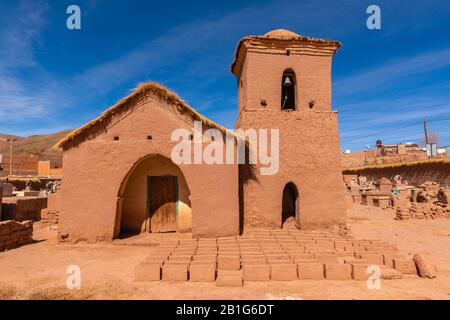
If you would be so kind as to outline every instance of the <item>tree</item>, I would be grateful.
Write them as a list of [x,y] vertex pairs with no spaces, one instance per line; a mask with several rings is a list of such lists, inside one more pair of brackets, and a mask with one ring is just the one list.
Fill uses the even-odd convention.
[[[434,143],[438,145],[441,144],[442,141],[439,133],[437,132],[428,132],[428,143]],[[424,146],[426,144],[426,140],[425,137],[424,137],[421,142]]]

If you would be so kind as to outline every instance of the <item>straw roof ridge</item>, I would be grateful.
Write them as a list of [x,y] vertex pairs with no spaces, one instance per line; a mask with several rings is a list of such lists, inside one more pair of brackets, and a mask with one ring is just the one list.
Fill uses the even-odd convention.
[[151,94],[162,100],[166,101],[183,110],[190,114],[193,119],[203,122],[207,127],[219,129],[222,133],[226,133],[227,129],[199,113],[176,95],[176,94],[157,82],[145,82],[139,84],[133,91],[131,94],[121,99],[114,105],[110,107],[103,112],[96,118],[87,123],[81,127],[73,131],[56,144],[53,148],[59,150],[66,150],[76,146],[88,139],[96,136],[105,131],[108,125],[111,121],[116,116],[128,110],[133,106],[133,102],[141,96],[145,94]]
[[347,168],[342,169],[343,173],[353,173],[361,171],[379,169],[398,168],[403,167],[407,167],[420,165],[437,164],[450,164],[450,158],[436,158],[434,159],[418,160],[414,161],[398,162],[384,164],[376,165],[371,165],[359,167]]

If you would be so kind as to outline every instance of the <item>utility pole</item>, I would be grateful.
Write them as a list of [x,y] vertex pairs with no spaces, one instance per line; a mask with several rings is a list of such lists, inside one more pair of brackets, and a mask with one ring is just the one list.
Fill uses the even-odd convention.
[[10,176],[14,175],[13,174],[13,141],[15,141],[11,138],[9,139],[10,143]]
[[425,118],[424,121],[424,132],[426,145],[430,144],[429,143],[428,136],[427,127],[427,123]]

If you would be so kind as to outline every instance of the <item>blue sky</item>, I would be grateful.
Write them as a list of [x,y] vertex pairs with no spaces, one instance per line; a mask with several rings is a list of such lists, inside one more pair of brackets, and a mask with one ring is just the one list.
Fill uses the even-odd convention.
[[[334,58],[333,71],[333,108],[338,111],[342,149],[361,149],[379,139],[388,142],[420,141],[423,134],[422,122],[425,117],[430,120],[429,129],[440,134],[442,145],[450,145],[450,116],[450,1],[322,1],[318,0],[236,1],[149,1],[89,0],[85,1],[43,0],[18,1],[0,0],[0,132],[22,135],[43,134],[80,126],[129,93],[139,82],[151,80],[163,83],[200,112],[229,128],[233,128],[237,110],[236,81],[229,68],[237,42],[243,36],[250,34],[263,34],[273,29],[284,28],[306,35],[340,40],[344,45]],[[66,29],[66,7],[71,4],[80,5],[82,15],[82,29],[73,31]],[[382,30],[366,29],[366,9],[371,3],[381,6]]]

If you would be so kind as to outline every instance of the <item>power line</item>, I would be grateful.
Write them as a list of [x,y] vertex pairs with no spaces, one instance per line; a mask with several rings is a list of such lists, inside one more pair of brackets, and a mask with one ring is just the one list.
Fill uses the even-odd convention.
[[[400,127],[393,128],[382,131],[377,132],[365,135],[360,135],[352,136],[345,138],[341,139],[341,143],[344,143],[356,140],[358,140],[366,138],[383,134],[403,129],[420,125],[424,124],[423,123],[422,121],[416,123],[407,125]],[[427,120],[427,123],[433,122],[450,121],[450,119],[436,119],[432,120]]]

